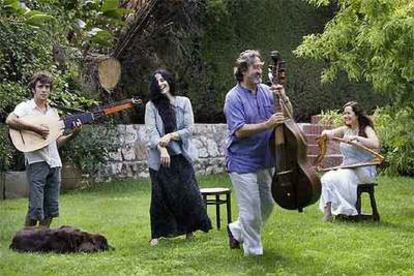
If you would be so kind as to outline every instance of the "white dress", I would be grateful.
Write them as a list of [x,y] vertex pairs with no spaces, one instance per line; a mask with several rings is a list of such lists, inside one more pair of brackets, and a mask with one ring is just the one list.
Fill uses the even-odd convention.
[[[322,212],[327,203],[331,201],[331,211],[333,215],[343,214],[348,216],[357,215],[357,212],[355,206],[357,199],[357,184],[371,183],[374,179],[376,175],[376,166],[367,166],[365,167],[361,167],[349,169],[340,169],[327,172],[321,177],[322,191],[319,206]],[[340,143],[340,150],[343,157],[342,165],[348,165],[368,161],[374,157],[371,154],[356,147],[345,143]],[[347,136],[352,135],[352,130],[348,129],[345,133],[345,137]]]

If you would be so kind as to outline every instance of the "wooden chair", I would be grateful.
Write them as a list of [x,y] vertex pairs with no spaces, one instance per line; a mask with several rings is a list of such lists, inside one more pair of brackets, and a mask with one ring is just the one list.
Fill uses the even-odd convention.
[[[202,195],[206,209],[208,205],[215,205],[216,207],[216,219],[217,229],[220,229],[221,224],[220,217],[220,205],[225,204],[226,204],[227,208],[227,219],[228,223],[230,223],[232,219],[231,218],[231,190],[228,188],[201,188],[200,191]],[[226,196],[224,198],[220,198],[221,194]]]

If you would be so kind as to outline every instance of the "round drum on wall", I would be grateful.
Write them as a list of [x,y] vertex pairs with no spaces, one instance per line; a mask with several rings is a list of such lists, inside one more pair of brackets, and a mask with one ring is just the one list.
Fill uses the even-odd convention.
[[119,61],[115,58],[113,57],[106,57],[99,62],[97,67],[98,69],[98,73],[99,81],[102,87],[107,90],[112,90],[117,84],[120,78],[121,72],[121,65]]

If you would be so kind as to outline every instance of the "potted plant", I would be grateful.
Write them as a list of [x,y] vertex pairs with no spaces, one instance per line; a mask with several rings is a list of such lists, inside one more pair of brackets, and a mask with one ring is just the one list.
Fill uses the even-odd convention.
[[28,194],[27,178],[25,170],[24,157],[23,153],[16,151],[8,138],[8,128],[4,125],[0,125],[0,199],[12,198],[16,197],[27,196]]

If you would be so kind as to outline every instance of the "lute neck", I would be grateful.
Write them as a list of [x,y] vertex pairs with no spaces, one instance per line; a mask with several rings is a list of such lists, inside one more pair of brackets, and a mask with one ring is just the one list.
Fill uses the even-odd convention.
[[83,124],[88,124],[92,122],[97,119],[113,113],[119,112],[123,110],[132,108],[138,104],[142,104],[142,100],[137,98],[125,100],[116,103],[109,106],[99,108],[99,110],[92,112],[82,112],[67,116],[63,118],[65,128],[70,129],[74,128],[74,123],[79,122]]

